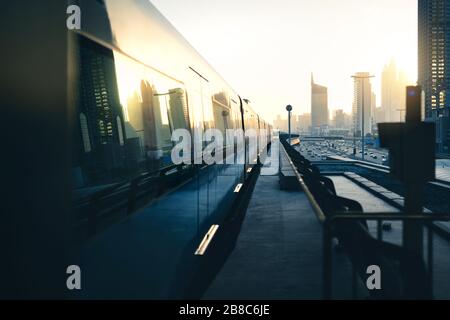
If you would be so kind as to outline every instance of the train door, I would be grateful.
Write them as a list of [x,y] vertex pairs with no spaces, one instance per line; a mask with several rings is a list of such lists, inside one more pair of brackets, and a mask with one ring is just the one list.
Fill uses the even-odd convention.
[[191,68],[189,70],[189,93],[188,97],[190,120],[191,118],[191,132],[193,140],[193,158],[196,170],[196,185],[197,221],[198,235],[204,234],[205,224],[209,217],[210,213],[210,203],[209,199],[211,195],[209,183],[210,170],[209,166],[203,164],[202,153],[205,143],[202,138],[206,130],[214,126],[211,108],[211,103],[208,99],[208,80],[195,70]]
[[[202,187],[201,191],[204,192],[205,202],[205,206],[204,217],[202,223],[208,225],[205,227],[209,228],[210,222],[212,218],[212,215],[217,206],[217,200],[216,193],[217,183],[216,179],[217,173],[217,166],[213,164],[203,166],[201,171],[200,180],[202,183]],[[216,127],[214,113],[213,114],[212,97],[210,83],[205,78],[201,77],[200,80],[201,84],[202,102],[202,106],[204,121],[204,125],[205,131],[209,129],[213,129]],[[203,143],[203,149],[210,143],[206,139]]]
[[239,97],[236,97],[237,100],[231,99],[231,108],[233,115],[233,120],[235,132],[236,137],[233,142],[234,156],[233,162],[235,165],[235,172],[238,182],[242,182],[241,180],[243,179],[245,171],[245,144],[239,145],[237,144],[242,144],[242,138],[238,137],[238,135],[243,135],[243,126],[242,111]]
[[214,205],[218,214],[224,213],[228,204],[232,202],[232,196],[237,184],[237,175],[235,167],[234,142],[234,137],[230,136],[227,137],[227,133],[234,132],[233,110],[230,106],[230,98],[226,90],[221,88],[215,88],[213,96],[213,109],[215,124],[215,128],[221,133],[223,146],[219,146],[222,152],[221,163],[215,164],[214,189]]

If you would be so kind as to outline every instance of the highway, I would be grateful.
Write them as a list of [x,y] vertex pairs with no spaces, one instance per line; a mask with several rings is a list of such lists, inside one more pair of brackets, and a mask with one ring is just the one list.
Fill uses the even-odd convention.
[[[326,160],[328,156],[339,156],[351,159],[362,160],[361,154],[360,141],[356,141],[356,156],[353,155],[353,141],[337,140],[326,140],[324,141],[301,141],[300,145],[296,147],[304,157],[311,161],[322,161]],[[364,160],[372,163],[389,166],[388,157],[388,151],[384,149],[377,149],[370,146],[366,146],[365,151],[365,156]],[[450,183],[450,159],[436,159],[436,179]]]
[[[332,141],[303,141],[298,148],[302,155],[312,161],[326,160],[327,156],[331,156],[336,155],[353,159],[362,160],[361,143],[358,141],[356,145],[356,155],[353,154],[354,145],[353,141],[336,140]],[[366,145],[365,149],[364,160],[370,162],[378,164],[388,165],[388,151],[384,149],[377,149]]]

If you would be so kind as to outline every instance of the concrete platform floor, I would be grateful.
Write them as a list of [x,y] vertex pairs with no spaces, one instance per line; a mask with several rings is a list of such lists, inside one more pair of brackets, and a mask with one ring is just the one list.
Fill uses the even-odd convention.
[[[322,228],[305,194],[299,191],[282,191],[279,187],[278,176],[259,176],[235,248],[204,295],[202,299],[322,299]],[[335,253],[333,259],[333,299],[351,299],[351,266],[347,257],[343,254]]]
[[255,187],[254,194],[250,202],[235,249],[230,256],[220,272],[205,294],[203,298],[208,299],[316,299],[321,298],[321,242],[322,230],[305,194],[295,191],[279,191],[278,176],[260,176]]

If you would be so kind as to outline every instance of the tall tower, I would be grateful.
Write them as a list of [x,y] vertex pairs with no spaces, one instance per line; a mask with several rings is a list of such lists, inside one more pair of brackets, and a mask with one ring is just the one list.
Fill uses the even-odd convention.
[[328,106],[328,102],[327,87],[321,86],[314,83],[313,74],[311,74],[311,125],[313,130],[317,130],[324,127],[328,126],[329,115]]
[[382,93],[381,98],[381,105],[384,116],[383,122],[395,122],[404,121],[403,117],[405,113],[406,92],[407,80],[404,72],[398,69],[394,60],[391,60],[389,64],[385,65],[382,73],[381,84]]
[[449,115],[450,103],[446,97],[447,90],[450,88],[450,68],[449,64],[450,52],[450,0],[418,0],[418,49],[419,56],[418,71],[418,84],[421,85],[424,92],[424,103],[425,121],[436,122],[436,149],[438,153],[444,153],[449,154],[450,134],[450,119]]
[[369,76],[369,72],[358,72],[355,76],[360,78],[356,78],[354,84],[353,116],[353,120],[354,132],[357,136],[361,136],[362,124],[362,107],[364,104],[364,134],[372,133],[372,90],[371,83],[369,78],[362,78]]

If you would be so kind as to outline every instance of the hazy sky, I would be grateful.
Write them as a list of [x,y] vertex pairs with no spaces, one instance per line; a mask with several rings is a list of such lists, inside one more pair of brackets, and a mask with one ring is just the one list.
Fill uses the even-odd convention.
[[277,114],[284,113],[285,104],[292,104],[296,113],[310,112],[310,75],[312,71],[317,83],[327,86],[329,91],[329,109],[343,108],[350,113],[353,96],[353,82],[350,75],[359,71],[368,71],[377,76],[372,81],[377,98],[377,105],[381,104],[381,72],[384,65],[394,58],[399,66],[405,70],[412,84],[416,83],[417,73],[417,0],[150,0],[212,66],[221,74],[242,97],[250,99],[254,107],[269,120]]

